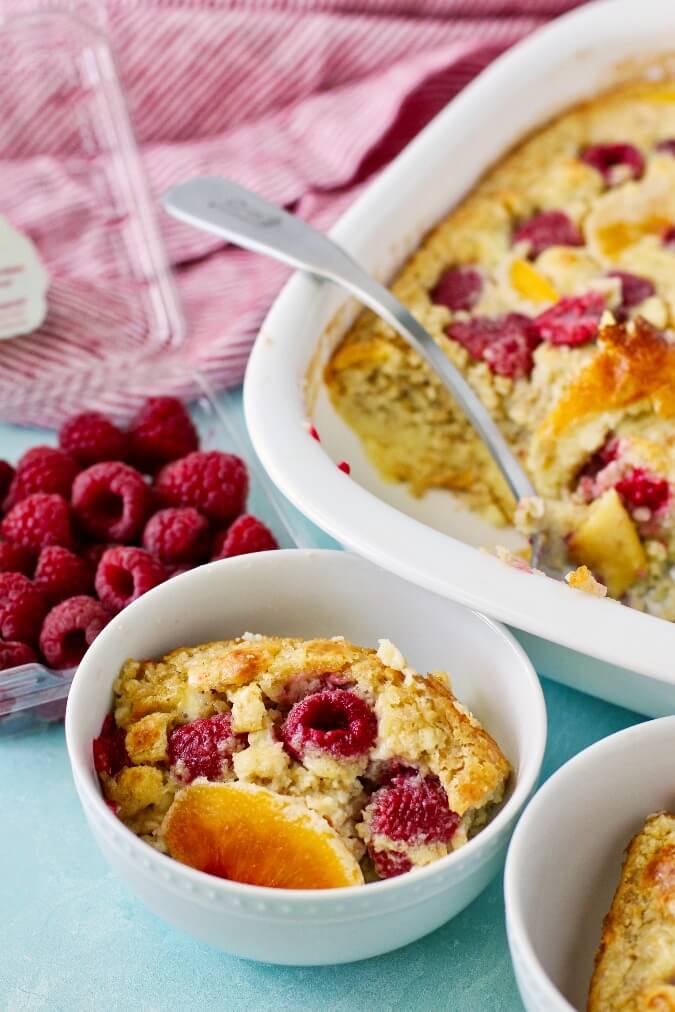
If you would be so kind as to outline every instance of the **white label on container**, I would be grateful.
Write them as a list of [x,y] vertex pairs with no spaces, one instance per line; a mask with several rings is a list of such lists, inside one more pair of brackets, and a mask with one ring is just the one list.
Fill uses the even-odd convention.
[[11,226],[7,220],[0,216],[0,340],[32,332],[40,326],[46,314],[46,301],[45,296],[49,282],[48,275],[31,240]]

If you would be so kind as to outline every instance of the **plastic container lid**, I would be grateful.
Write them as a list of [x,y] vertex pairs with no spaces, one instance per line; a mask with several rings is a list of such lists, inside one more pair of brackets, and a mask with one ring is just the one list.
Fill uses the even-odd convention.
[[185,328],[170,269],[105,30],[101,7],[82,4],[0,17],[2,56],[0,67],[0,214],[33,240],[51,278],[46,319],[37,332],[0,343],[0,396],[4,418],[17,417],[19,403],[26,417],[26,400],[35,405],[35,423],[54,421],[49,412],[57,391],[70,401],[77,391],[103,385],[114,389],[128,381],[134,361],[184,342]]

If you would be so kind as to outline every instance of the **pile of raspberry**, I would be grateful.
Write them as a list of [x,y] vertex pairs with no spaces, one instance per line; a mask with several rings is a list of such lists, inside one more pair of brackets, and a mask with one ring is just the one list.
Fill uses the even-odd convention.
[[0,460],[0,670],[38,660],[57,670],[77,666],[88,646],[114,614],[163,581],[207,561],[278,548],[275,537],[259,519],[245,512],[249,483],[246,465],[239,456],[215,450],[200,450],[198,434],[185,406],[174,397],[149,398],[125,431],[99,412],[86,412],[66,420],[59,433],[59,447],[37,446],[24,453],[15,468]]

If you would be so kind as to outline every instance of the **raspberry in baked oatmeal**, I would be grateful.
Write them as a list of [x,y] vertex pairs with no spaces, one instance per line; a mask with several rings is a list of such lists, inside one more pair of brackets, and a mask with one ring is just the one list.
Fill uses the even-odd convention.
[[146,842],[194,868],[237,881],[291,888],[330,888],[393,876],[432,862],[465,844],[485,823],[502,798],[511,768],[496,743],[454,696],[443,673],[420,677],[387,640],[376,651],[355,646],[340,637],[306,641],[247,635],[239,639],[178,649],[157,661],[127,661],[114,684],[114,708],[93,748],[105,797],[119,818]]

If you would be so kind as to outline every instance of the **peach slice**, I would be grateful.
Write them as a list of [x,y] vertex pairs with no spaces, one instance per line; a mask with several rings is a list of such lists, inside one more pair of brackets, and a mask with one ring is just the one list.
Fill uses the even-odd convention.
[[624,250],[638,242],[646,236],[662,236],[672,223],[666,215],[652,214],[639,221],[614,221],[597,229],[597,238],[602,251],[609,259],[616,261]]
[[302,799],[278,795],[264,788],[242,783],[200,783],[189,786],[176,797],[163,823],[162,834],[170,855],[179,861],[201,871],[234,881],[264,886],[295,889],[323,889],[363,884],[363,877],[359,865],[326,820],[310,810]]
[[510,281],[513,288],[524,298],[534,303],[549,302],[554,302],[559,298],[556,290],[546,278],[526,261],[521,259],[515,259],[511,265],[510,272]]
[[576,564],[584,564],[598,573],[612,597],[620,598],[647,568],[647,558],[634,523],[624,507],[616,490],[612,487],[591,504],[586,517],[569,539],[569,555]]

